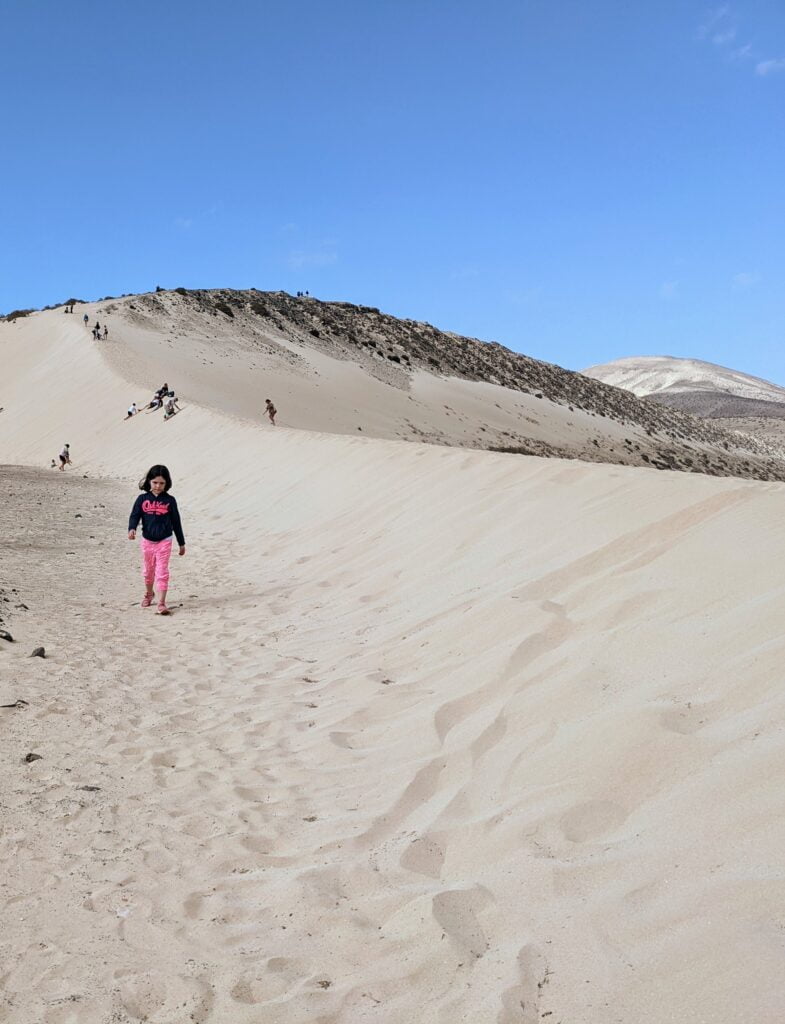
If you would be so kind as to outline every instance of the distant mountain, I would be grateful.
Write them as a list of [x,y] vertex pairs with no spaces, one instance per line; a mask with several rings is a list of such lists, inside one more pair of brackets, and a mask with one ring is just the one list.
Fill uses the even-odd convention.
[[584,375],[631,392],[640,397],[704,418],[755,417],[785,418],[785,388],[760,378],[704,361],[666,356],[630,357],[590,367],[582,371]]

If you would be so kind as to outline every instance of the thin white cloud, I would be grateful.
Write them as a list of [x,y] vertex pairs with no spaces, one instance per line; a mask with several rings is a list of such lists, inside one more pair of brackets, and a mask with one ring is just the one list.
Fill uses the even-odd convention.
[[742,272],[737,274],[733,277],[731,285],[734,292],[747,291],[754,287],[759,282],[759,275],[749,272]]
[[736,27],[717,33],[711,38],[713,43],[718,46],[722,46],[734,40],[737,34]]
[[699,38],[707,38],[718,26],[729,18],[731,13],[730,9],[730,5],[726,3],[709,12],[704,22],[699,26],[698,33]]
[[736,60],[751,59],[755,57],[751,44],[745,44],[745,45],[731,52],[731,57]]
[[764,58],[749,42],[734,45],[738,35],[737,16],[729,3],[725,3],[709,12],[697,32],[698,38],[710,43],[718,50],[722,52],[728,61],[753,61],[756,76],[764,77],[785,71],[785,58]]
[[775,73],[785,71],[785,58],[771,59],[758,62],[755,68],[756,74],[760,76],[766,76]]
[[679,293],[679,281],[666,281],[661,284],[659,291],[660,297],[667,301],[671,301],[677,298]]
[[318,244],[290,251],[286,258],[287,267],[295,270],[307,267],[319,267],[334,264],[338,259],[338,253],[334,243],[327,241]]

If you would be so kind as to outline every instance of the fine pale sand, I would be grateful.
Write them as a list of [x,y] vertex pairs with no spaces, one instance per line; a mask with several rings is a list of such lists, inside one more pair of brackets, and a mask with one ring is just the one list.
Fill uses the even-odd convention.
[[[135,391],[77,323],[59,312],[0,327],[0,459],[3,619],[16,642],[0,641],[0,704],[28,703],[0,710],[0,1001],[3,1024],[184,1024],[351,1024],[368,1021],[390,1024],[607,1024],[776,1024],[785,1012],[783,638],[783,486],[268,427],[191,401],[170,423],[153,414],[121,422]],[[137,478],[159,459],[171,468],[188,538],[188,556],[173,559],[172,618],[139,609],[138,551],[124,536]],[[150,364],[150,389],[177,376],[179,348],[170,363]],[[75,463],[64,473],[44,468],[68,440]]]

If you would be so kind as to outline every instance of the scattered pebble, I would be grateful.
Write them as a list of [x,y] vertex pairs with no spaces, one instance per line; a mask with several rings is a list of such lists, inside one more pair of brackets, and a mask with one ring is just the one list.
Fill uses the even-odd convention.
[[4,630],[0,630],[0,638],[9,642],[14,642],[12,635],[8,632]]
[[24,762],[28,764],[42,759],[42,755],[37,754],[30,751],[24,758]]
[[46,658],[45,648],[42,646],[34,648],[30,656],[31,657],[35,657]]

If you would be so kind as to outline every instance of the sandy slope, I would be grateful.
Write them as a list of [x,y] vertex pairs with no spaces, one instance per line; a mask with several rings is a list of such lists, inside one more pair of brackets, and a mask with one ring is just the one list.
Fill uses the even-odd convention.
[[[4,573],[30,611],[10,609],[17,644],[0,646],[3,696],[28,700],[28,708],[1,710],[3,925],[0,1021],[54,1024],[121,1022],[385,1022],[529,1024],[545,1019],[573,1024],[780,1021],[785,1003],[781,902],[783,718],[781,486],[267,428],[193,405],[167,425],[152,415],[121,423],[129,385],[63,315],[1,330],[0,462],[40,464],[67,439],[74,448],[75,472],[3,470]],[[159,458],[171,465],[190,550],[176,565],[171,621],[139,609],[134,547],[123,536],[138,474]],[[26,656],[40,642],[50,651],[45,661]]]
[[[153,296],[158,314],[142,309],[149,296],[79,306],[113,327],[108,341],[100,343],[101,352],[124,379],[136,382],[144,391],[165,367],[181,393],[199,405],[260,422],[266,396],[274,399],[282,425],[300,429],[392,439],[421,440],[470,447],[508,446],[528,438],[596,454],[595,439],[603,448],[628,436],[644,444],[648,441],[642,429],[599,418],[587,411],[491,383],[439,376],[416,369],[409,371],[359,352],[357,362],[319,348],[292,328],[286,333],[276,328],[197,314],[172,292]],[[56,329],[63,315],[56,311],[45,315]]]

